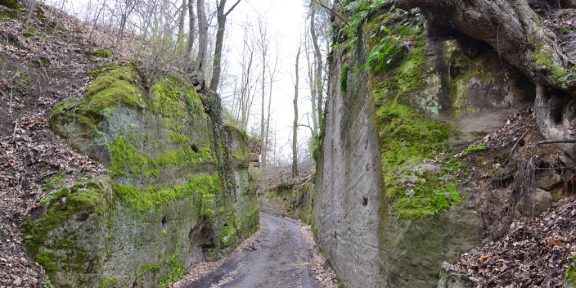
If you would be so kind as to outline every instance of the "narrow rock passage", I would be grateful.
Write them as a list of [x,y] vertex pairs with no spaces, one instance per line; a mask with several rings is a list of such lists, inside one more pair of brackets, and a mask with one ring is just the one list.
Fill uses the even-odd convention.
[[261,213],[262,234],[258,238],[255,245],[238,253],[228,260],[217,270],[209,274],[205,277],[185,287],[188,288],[213,287],[298,287],[309,288],[322,287],[320,283],[315,277],[312,269],[313,251],[306,242],[299,225],[295,221],[265,213]]

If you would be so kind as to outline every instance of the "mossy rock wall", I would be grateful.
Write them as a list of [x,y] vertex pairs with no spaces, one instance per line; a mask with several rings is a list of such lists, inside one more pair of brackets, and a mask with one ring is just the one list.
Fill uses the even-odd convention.
[[[204,112],[211,109],[219,111],[219,107],[205,108],[202,97],[186,81],[173,76],[166,76],[144,79],[138,68],[132,65],[104,66],[93,73],[95,78],[83,99],[66,101],[55,107],[50,118],[51,128],[65,139],[76,149],[106,165],[107,173],[95,179],[84,179],[80,176],[67,177],[66,184],[51,192],[42,202],[42,209],[30,217],[26,225],[26,245],[31,253],[47,272],[53,284],[59,287],[166,287],[184,274],[188,266],[209,256],[219,254],[218,249],[231,248],[258,228],[258,210],[253,183],[247,172],[247,159],[230,160],[223,148],[235,143],[237,155],[247,155],[246,144],[242,144],[243,138],[223,133],[216,135],[213,131],[224,131],[222,123]],[[218,101],[211,101],[212,105],[219,105]],[[147,81],[153,84],[147,90]]]
[[[483,220],[476,208],[476,200],[458,178],[465,165],[452,157],[459,147],[477,138],[480,134],[493,131],[505,123],[505,118],[534,98],[533,89],[520,75],[498,60],[497,54],[478,43],[473,43],[464,38],[427,39],[423,18],[416,10],[408,12],[398,10],[364,11],[377,4],[356,4],[346,1],[342,4],[353,15],[366,15],[360,22],[352,16],[347,25],[340,25],[334,38],[337,43],[332,54],[325,131],[317,164],[316,194],[314,201],[315,220],[319,243],[346,287],[436,287],[442,263],[453,261],[462,253],[480,244],[485,235]],[[350,31],[351,26],[359,30]]]
[[226,134],[229,141],[231,160],[232,165],[234,169],[233,175],[235,184],[234,195],[237,204],[235,208],[238,216],[236,226],[237,231],[236,236],[242,239],[246,238],[256,232],[259,226],[259,206],[255,191],[257,188],[255,183],[248,172],[249,161],[248,156],[248,138],[246,133],[233,125],[225,125]]

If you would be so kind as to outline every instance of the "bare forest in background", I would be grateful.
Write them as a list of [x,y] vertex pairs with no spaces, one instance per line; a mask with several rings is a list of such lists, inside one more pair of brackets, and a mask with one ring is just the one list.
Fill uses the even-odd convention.
[[[90,37],[104,30],[107,39],[97,39],[106,43],[111,55],[110,61],[135,61],[152,74],[167,72],[178,72],[193,81],[197,88],[208,88],[219,93],[226,108],[226,118],[251,135],[263,148],[260,157],[262,168],[269,166],[285,166],[294,161],[301,162],[302,167],[313,167],[312,152],[314,143],[320,133],[325,100],[327,93],[327,54],[330,47],[330,10],[326,8],[333,5],[330,0],[306,0],[302,3],[306,8],[305,24],[297,45],[302,47],[302,64],[298,72],[308,90],[301,99],[307,107],[293,122],[297,130],[303,128],[309,132],[313,140],[307,142],[297,138],[291,141],[291,154],[300,154],[301,158],[289,156],[277,139],[277,125],[271,124],[274,120],[270,110],[277,94],[274,88],[282,76],[277,43],[274,33],[269,28],[264,15],[260,15],[255,19],[247,19],[241,24],[244,34],[241,47],[230,47],[227,34],[230,16],[243,0],[88,0],[75,14],[91,29]],[[38,3],[47,4],[64,11],[68,0],[42,0],[25,2],[31,12]],[[235,71],[231,69],[231,58],[226,55],[233,52],[240,56]],[[294,59],[290,59],[289,63],[295,63]]]

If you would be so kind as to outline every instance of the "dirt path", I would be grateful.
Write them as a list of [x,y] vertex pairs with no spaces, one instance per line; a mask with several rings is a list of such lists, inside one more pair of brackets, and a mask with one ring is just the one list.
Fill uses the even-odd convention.
[[223,263],[220,268],[197,281],[184,287],[190,288],[211,287],[296,287],[309,288],[324,287],[315,275],[316,271],[313,262],[318,261],[298,223],[286,218],[265,213],[261,213],[262,232],[254,245],[239,252]]

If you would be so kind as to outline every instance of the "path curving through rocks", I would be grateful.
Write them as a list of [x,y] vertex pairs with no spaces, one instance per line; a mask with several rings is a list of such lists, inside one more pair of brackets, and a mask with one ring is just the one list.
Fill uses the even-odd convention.
[[294,287],[310,288],[331,287],[337,287],[336,282],[333,278],[333,272],[319,270],[331,270],[324,265],[323,260],[311,244],[311,237],[299,222],[287,218],[266,213],[261,213],[260,221],[262,230],[253,243],[233,255],[229,259],[225,260],[219,268],[194,282],[180,287],[192,288],[217,287],[283,287],[287,288]]

